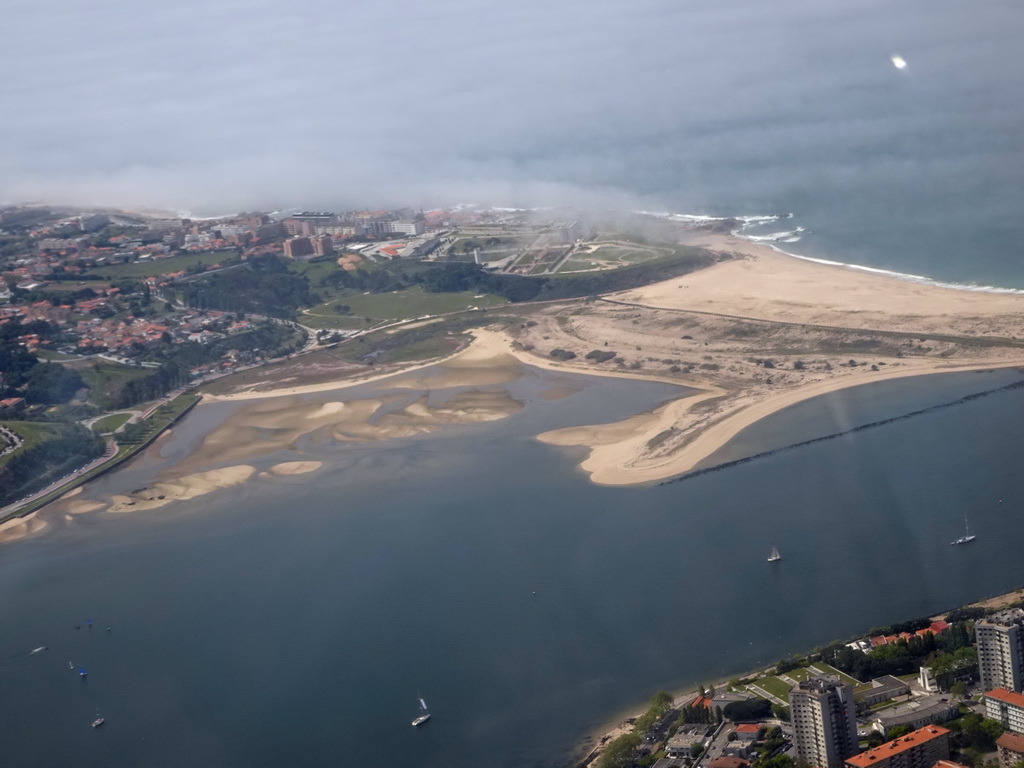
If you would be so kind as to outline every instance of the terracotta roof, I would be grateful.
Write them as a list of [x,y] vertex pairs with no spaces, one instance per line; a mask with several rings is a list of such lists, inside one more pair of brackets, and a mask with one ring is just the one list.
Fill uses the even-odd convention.
[[760,724],[752,723],[746,723],[737,725],[735,730],[738,732],[753,733],[759,732],[762,726]]
[[903,737],[891,741],[847,759],[846,763],[857,768],[866,768],[888,758],[926,743],[945,734],[949,734],[949,730],[936,725],[929,725],[915,731]]
[[749,761],[740,758],[729,756],[721,756],[709,762],[709,768],[744,768],[750,765]]
[[996,741],[998,747],[1020,754],[1024,754],[1024,735],[1007,732],[999,737]]
[[1024,708],[1024,695],[1001,688],[997,688],[984,694],[986,697],[995,699],[1015,706]]

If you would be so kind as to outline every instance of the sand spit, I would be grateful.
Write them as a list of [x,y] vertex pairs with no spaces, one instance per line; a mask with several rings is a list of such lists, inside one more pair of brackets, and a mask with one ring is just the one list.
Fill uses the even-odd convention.
[[176,501],[188,500],[220,490],[243,484],[256,472],[252,465],[236,465],[192,474],[155,483],[150,487],[139,489],[128,495],[114,495],[109,512],[118,513],[156,509]]
[[268,471],[270,474],[278,476],[289,476],[309,473],[320,469],[324,464],[319,461],[295,461],[276,464],[270,467]]
[[710,392],[674,401],[652,412],[638,415],[617,423],[560,429],[538,435],[538,440],[554,445],[587,447],[591,452],[580,465],[594,483],[609,485],[630,485],[656,482],[691,471],[749,426],[772,414],[810,398],[867,383],[945,372],[987,370],[992,366],[950,366],[928,366],[894,370],[861,379],[850,378],[817,382],[765,398],[735,397],[730,400],[730,407],[716,418],[708,414],[692,413],[690,409],[704,401],[722,396],[720,392]]
[[[532,316],[533,323],[514,329],[515,341],[489,331],[478,332],[478,349],[512,354],[523,361],[549,369],[670,381],[705,391],[619,423],[558,430],[539,436],[544,442],[590,448],[582,467],[596,483],[622,485],[655,482],[692,470],[752,423],[805,399],[861,384],[935,373],[1024,366],[1024,295],[954,289],[846,267],[801,260],[734,237],[702,235],[701,244],[735,256],[698,272],[610,297],[627,305],[601,301],[542,309]],[[598,365],[585,360],[591,350],[614,350],[616,360]],[[577,357],[569,362],[555,362],[547,356],[554,347],[573,351]]]

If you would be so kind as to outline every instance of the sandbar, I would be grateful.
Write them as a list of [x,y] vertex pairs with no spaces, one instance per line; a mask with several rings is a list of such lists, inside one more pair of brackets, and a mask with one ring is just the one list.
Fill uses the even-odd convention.
[[294,461],[279,463],[272,466],[268,470],[270,474],[281,476],[289,476],[309,473],[317,470],[321,468],[323,463],[319,461]]

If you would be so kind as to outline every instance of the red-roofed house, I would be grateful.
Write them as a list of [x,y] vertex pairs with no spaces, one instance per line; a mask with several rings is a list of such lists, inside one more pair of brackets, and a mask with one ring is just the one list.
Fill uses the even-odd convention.
[[949,758],[949,730],[935,725],[930,725],[855,756],[846,759],[845,763],[848,768],[923,768]]
[[1000,688],[984,693],[984,700],[986,711],[986,717],[1001,722],[1005,729],[1018,734],[1024,734],[1024,695]]
[[949,628],[949,623],[943,620],[939,620],[932,622],[929,628],[934,634],[939,634]]
[[1010,768],[1024,759],[1024,735],[1016,734],[1007,732],[1001,735],[996,742],[998,750],[1000,765],[1004,768]]
[[735,731],[738,740],[755,741],[760,735],[762,728],[761,724],[755,723],[741,723],[736,726]]
[[709,768],[746,768],[750,765],[750,761],[741,758],[729,756],[721,756],[709,762]]

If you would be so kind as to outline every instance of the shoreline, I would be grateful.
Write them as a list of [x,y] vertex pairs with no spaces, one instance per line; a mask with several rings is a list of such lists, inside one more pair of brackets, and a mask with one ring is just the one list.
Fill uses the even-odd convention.
[[[644,463],[640,452],[648,442],[675,425],[680,415],[697,403],[715,396],[711,393],[676,400],[652,412],[635,416],[621,422],[583,427],[571,427],[543,433],[537,439],[553,445],[589,448],[589,455],[579,464],[595,484],[614,486],[639,485],[667,480],[690,472],[746,429],[767,417],[810,399],[850,388],[903,378],[921,377],[948,373],[995,370],[1020,367],[1024,362],[1001,365],[986,364],[940,365],[889,371],[864,379],[842,379],[817,382],[767,398],[744,404],[705,428],[679,450],[667,456]],[[631,422],[636,428],[628,428]]]
[[[460,348],[439,358],[338,379],[275,388],[273,380],[230,394],[202,394],[207,402],[239,403],[345,391],[359,386],[391,382],[399,388],[426,387],[425,380],[408,381],[416,372],[441,365],[465,378],[458,386],[483,386],[479,370],[474,383],[462,369],[499,369],[516,363],[554,372],[665,383],[679,387],[681,393],[654,409],[614,422],[570,427],[541,433],[535,438],[547,444],[588,449],[579,466],[596,485],[633,486],[664,481],[691,472],[746,429],[765,418],[807,400],[856,386],[918,376],[1024,367],[1024,303],[1024,295],[970,291],[908,281],[889,274],[793,255],[739,237],[706,233],[694,236],[694,244],[731,256],[705,269],[613,295],[632,305],[578,309],[578,303],[553,304],[533,315],[538,322],[507,328],[494,325],[467,330]],[[772,329],[740,348],[723,344],[705,324],[683,336],[667,330],[681,315],[656,315],[671,310],[742,320],[757,320],[867,334],[898,328],[904,337],[933,334],[932,350],[922,350],[925,337],[903,346],[864,353],[879,361],[878,366],[847,367],[843,356],[811,345],[792,354],[832,358],[832,365],[787,366],[784,356],[764,384],[762,374],[750,373],[751,354],[786,354],[770,349]],[[420,409],[390,432],[407,435],[427,432],[427,423],[453,423],[459,415],[434,416]],[[641,344],[649,362],[661,357],[699,355],[716,365],[686,364],[683,375],[640,361]],[[45,519],[7,521],[0,529],[0,542],[33,534],[48,526]],[[584,361],[585,349],[602,346],[622,351],[615,369]],[[575,345],[578,356],[572,362],[548,358],[541,350],[560,344]],[[388,439],[388,429],[369,434],[365,429],[344,439]]]
[[[615,738],[631,731],[633,726],[626,721],[639,717],[646,709],[646,705],[630,706],[622,709],[604,724],[587,731],[572,750],[573,753],[585,754],[582,759],[574,763],[575,768],[583,768],[593,763],[599,756],[605,745]],[[995,610],[1024,598],[1024,587],[1019,587],[1014,589],[935,613],[931,618],[936,619],[943,618],[956,608],[980,607],[989,610]],[[707,687],[723,690],[727,687],[730,680],[756,677],[773,669],[774,664],[752,670],[741,672],[731,676],[706,683]],[[676,691],[669,691],[673,696],[675,706],[700,693],[695,686],[706,685],[700,681]]]

